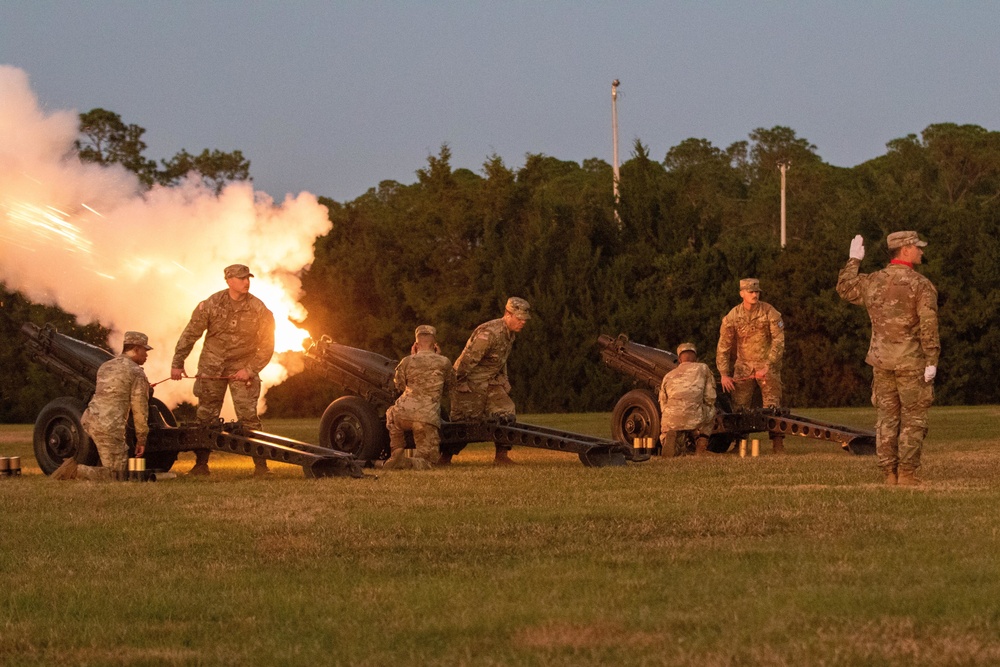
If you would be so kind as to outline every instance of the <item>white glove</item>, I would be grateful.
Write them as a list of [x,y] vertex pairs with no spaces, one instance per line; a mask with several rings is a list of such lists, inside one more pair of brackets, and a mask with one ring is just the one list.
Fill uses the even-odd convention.
[[936,366],[926,366],[924,373],[924,381],[928,383],[932,382],[936,376]]
[[849,257],[852,259],[863,260],[865,253],[864,242],[861,235],[856,235],[853,239],[851,243]]

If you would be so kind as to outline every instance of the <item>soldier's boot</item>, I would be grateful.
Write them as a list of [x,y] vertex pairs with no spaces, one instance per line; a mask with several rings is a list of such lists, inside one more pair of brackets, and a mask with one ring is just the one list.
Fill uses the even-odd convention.
[[62,462],[62,463],[51,475],[51,479],[58,480],[69,480],[76,479],[78,465],[75,459],[71,457]]
[[661,456],[665,457],[669,456],[674,457],[679,456],[683,453],[678,449],[676,444],[677,440],[677,435],[676,431],[663,431],[660,436],[661,452]]
[[700,435],[695,438],[695,455],[702,457],[707,456],[708,454],[709,436]]
[[449,452],[441,452],[439,457],[434,465],[441,467],[448,466],[452,464],[452,460],[453,454]]
[[268,467],[267,460],[263,458],[254,457],[254,477],[267,477],[273,475],[272,471]]
[[772,453],[775,454],[780,455],[785,453],[784,442],[784,435],[771,435]]
[[906,470],[900,469],[898,472],[898,486],[918,486],[922,484],[922,482],[916,475],[916,471],[912,470]]
[[509,457],[509,449],[501,446],[496,446],[494,462],[494,466],[509,466],[516,465],[516,462]]
[[893,486],[897,485],[898,481],[897,472],[895,469],[885,468],[883,470],[884,477],[884,481],[885,485]]
[[208,463],[210,455],[210,450],[203,450],[195,450],[196,462],[194,466],[188,471],[187,475],[198,476],[208,476],[210,473]]

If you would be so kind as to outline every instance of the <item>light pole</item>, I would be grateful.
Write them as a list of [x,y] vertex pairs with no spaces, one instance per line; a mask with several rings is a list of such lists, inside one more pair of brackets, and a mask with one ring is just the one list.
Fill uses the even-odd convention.
[[612,83],[612,89],[611,93],[612,101],[612,123],[613,145],[613,186],[614,208],[614,218],[617,226],[621,227],[621,223],[618,210],[619,198],[619,164],[618,141],[617,100],[617,89],[620,84],[619,80],[615,79]]
[[780,242],[781,248],[785,248],[786,244],[786,172],[791,163],[787,160],[782,160],[778,162],[778,167],[781,173],[780,215]]

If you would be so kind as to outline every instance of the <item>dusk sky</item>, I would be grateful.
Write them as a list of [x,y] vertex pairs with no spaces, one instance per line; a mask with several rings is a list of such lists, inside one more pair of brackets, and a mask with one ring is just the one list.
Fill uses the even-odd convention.
[[448,2],[208,1],[4,0],[0,6],[0,63],[23,68],[41,105],[48,110],[106,108],[147,129],[148,157],[160,160],[183,149],[241,150],[250,160],[255,186],[279,199],[302,190],[347,202],[386,179],[409,183],[444,142],[451,146],[453,167],[476,170],[494,152],[516,169],[530,152],[578,162],[594,156],[612,162],[610,82],[620,78],[619,117],[622,161],[629,157],[633,140],[641,138],[657,161],[684,138],[706,138],[722,149],[758,127],[788,126],[815,145],[825,162],[850,167],[885,153],[885,143],[943,121],[1000,129],[1000,2]]

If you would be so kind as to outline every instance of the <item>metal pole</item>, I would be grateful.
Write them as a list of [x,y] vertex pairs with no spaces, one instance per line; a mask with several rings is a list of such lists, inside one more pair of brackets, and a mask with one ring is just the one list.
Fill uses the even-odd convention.
[[617,100],[617,88],[620,84],[619,80],[615,79],[612,83],[612,122],[613,144],[613,185],[614,207],[614,218],[616,223],[620,228],[621,222],[618,211],[619,197],[619,164],[618,141]]
[[780,242],[781,248],[785,248],[786,244],[786,173],[789,163],[785,161],[780,161],[778,165],[781,175],[780,215]]

